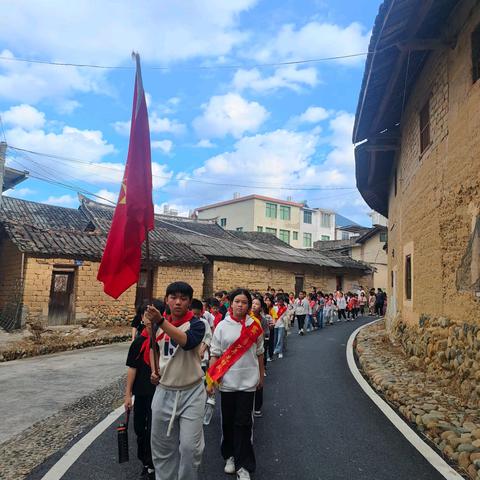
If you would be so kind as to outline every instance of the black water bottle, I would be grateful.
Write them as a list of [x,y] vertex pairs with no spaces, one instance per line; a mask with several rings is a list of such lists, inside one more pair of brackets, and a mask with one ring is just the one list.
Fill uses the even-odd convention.
[[128,427],[129,417],[130,411],[128,410],[126,414],[126,419],[125,423],[120,423],[117,427],[118,454],[118,459],[119,463],[129,462],[128,432]]

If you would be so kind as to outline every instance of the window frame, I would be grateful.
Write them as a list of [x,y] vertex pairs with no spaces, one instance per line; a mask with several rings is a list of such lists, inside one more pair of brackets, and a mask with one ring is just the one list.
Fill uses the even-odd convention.
[[[324,228],[331,228],[331,214],[321,212],[320,223],[321,227]],[[328,220],[326,221],[328,222],[324,222],[324,219]]]
[[[279,229],[279,239],[285,242],[285,243],[290,244],[290,231],[285,229]],[[287,240],[284,240],[284,238],[282,238],[282,233],[285,234],[286,232],[287,236]]]
[[263,227],[264,226],[257,226],[257,232],[262,233],[264,232]]
[[330,236],[328,235],[321,235],[320,240],[323,241],[330,241]]
[[[303,223],[308,224],[312,224],[313,220],[313,216],[312,211],[306,210],[304,210],[303,213]],[[306,217],[308,216],[310,221],[306,221]]]
[[[291,208],[290,206],[280,205],[279,212],[279,219],[281,220],[285,220],[290,221],[291,219]],[[286,216],[285,217],[285,212],[288,212],[288,215]]]
[[295,240],[298,241],[298,231],[292,231],[292,240],[295,241]]
[[[303,247],[310,248],[312,247],[312,234],[307,232],[304,232],[303,235]],[[310,241],[308,242],[307,243],[307,238]]]
[[243,232],[243,227],[238,227],[237,226],[236,231],[241,232]]
[[413,269],[412,254],[407,254],[405,257],[405,299],[411,302],[413,291],[412,285],[413,273]]
[[379,235],[379,241],[382,243],[386,243],[388,240],[388,232],[384,231],[386,232],[380,232]]
[[419,123],[420,153],[422,156],[431,144],[431,126],[430,103],[430,96],[419,111]]
[[227,225],[227,218],[225,217],[226,218],[221,218],[220,221],[220,226],[222,227],[226,227]]
[[276,228],[266,227],[265,228],[265,233],[269,233],[274,235],[277,236],[277,230]]
[[[277,219],[278,210],[277,206],[278,207],[276,203],[266,202],[265,217],[268,218]],[[271,215],[272,212],[274,212],[274,216]]]
[[480,22],[472,32],[471,37],[471,51],[472,73],[472,80],[475,84],[480,78]]

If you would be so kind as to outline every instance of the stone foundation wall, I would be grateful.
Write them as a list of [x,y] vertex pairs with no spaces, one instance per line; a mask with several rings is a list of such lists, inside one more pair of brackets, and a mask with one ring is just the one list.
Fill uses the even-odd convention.
[[424,367],[428,371],[437,373],[443,386],[453,386],[460,394],[464,402],[472,408],[480,407],[480,325],[471,323],[456,324],[446,317],[429,317],[424,315],[420,317],[419,326],[411,326],[404,322],[397,323],[393,331],[393,339],[395,343],[400,343],[405,353],[410,357],[410,361],[417,367]]

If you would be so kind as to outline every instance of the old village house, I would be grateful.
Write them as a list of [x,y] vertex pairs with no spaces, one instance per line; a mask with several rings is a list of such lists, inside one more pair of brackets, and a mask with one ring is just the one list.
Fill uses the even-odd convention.
[[423,363],[437,366],[445,376],[458,382],[462,393],[474,402],[480,398],[477,386],[480,379],[480,107],[480,5],[477,1],[388,0],[382,4],[374,27],[357,109],[354,132],[357,186],[370,207],[388,217],[388,324],[395,327],[407,352],[420,358]]
[[[116,301],[103,293],[102,284],[96,280],[99,265],[114,209],[80,196],[80,209],[64,208],[4,197],[0,211],[0,319],[5,329],[19,326],[29,319],[37,319],[45,324],[54,325],[74,323],[113,324],[126,322],[133,313],[134,305],[146,297],[146,270],[142,270],[139,284],[133,286]],[[331,258],[318,252],[295,249],[270,234],[229,231],[212,222],[160,215],[155,216],[155,229],[151,234],[151,246],[153,261],[153,296],[162,297],[168,284],[176,279],[191,282],[197,297],[211,296],[218,289],[230,289],[239,286],[265,291],[269,285],[289,291],[297,291],[315,286],[326,291],[332,291],[338,286],[353,288],[359,284],[370,286],[372,277],[369,267],[359,262]]]

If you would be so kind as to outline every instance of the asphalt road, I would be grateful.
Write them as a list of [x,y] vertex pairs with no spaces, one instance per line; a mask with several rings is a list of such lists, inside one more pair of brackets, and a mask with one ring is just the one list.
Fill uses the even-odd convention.
[[[269,363],[265,389],[264,417],[255,420],[254,441],[257,458],[257,470],[254,478],[258,480],[296,479],[303,480],[437,480],[444,479],[404,438],[360,389],[348,368],[345,356],[346,343],[352,331],[369,319],[361,319],[354,322],[337,324],[299,338],[294,332],[288,339],[288,351],[283,359]],[[130,463],[116,464],[116,425],[111,425],[86,451],[62,478],[69,480],[113,480],[138,478],[140,465],[135,456],[135,439],[131,431],[130,444]],[[210,425],[205,429],[206,447],[200,476],[201,480],[215,480],[233,478],[223,473],[223,461],[219,453],[220,433],[220,420],[218,410]],[[61,453],[61,452],[30,476],[29,480],[40,479]]]
[[[126,372],[125,361],[128,350],[129,342],[119,344],[95,347],[0,363],[0,379],[2,404],[8,409],[8,414],[3,416],[0,426],[0,444],[38,421],[51,416],[67,405],[71,404],[85,395],[109,384],[115,379]],[[102,375],[91,375],[92,369],[101,369]]]

